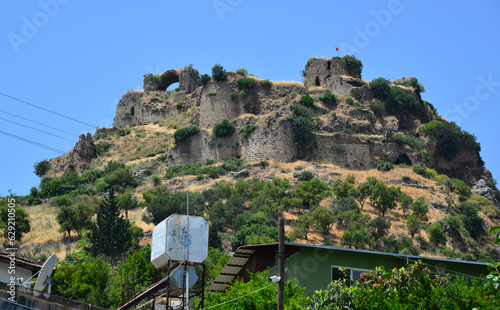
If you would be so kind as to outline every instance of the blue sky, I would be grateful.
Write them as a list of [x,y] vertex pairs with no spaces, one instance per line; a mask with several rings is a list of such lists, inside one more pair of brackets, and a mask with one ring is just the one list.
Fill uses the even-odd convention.
[[[77,135],[96,131],[94,126],[111,127],[116,105],[120,97],[130,89],[142,89],[143,75],[152,72],[156,74],[191,64],[202,73],[209,73],[212,66],[217,63],[232,71],[240,67],[264,79],[301,81],[300,71],[310,57],[336,57],[335,46],[340,47],[340,55],[351,54],[364,62],[363,77],[367,81],[381,76],[391,80],[414,75],[426,88],[423,98],[437,107],[439,113],[477,136],[482,148],[482,158],[497,180],[500,176],[498,137],[500,106],[500,63],[498,59],[500,43],[500,3],[496,1],[373,1],[262,1],[258,0],[160,1],[105,1],[42,0],[38,1],[2,1],[0,25],[0,92],[26,101],[92,125],[92,127],[66,119],[0,95],[0,110],[40,122]],[[57,153],[0,134],[0,195],[6,195],[9,189],[18,194],[28,194],[31,187],[38,185],[40,180],[33,172],[33,164],[44,159],[57,157]],[[79,137],[50,129],[0,112],[0,130],[66,152],[74,146]],[[4,118],[59,135],[70,140],[65,140],[7,122]]]

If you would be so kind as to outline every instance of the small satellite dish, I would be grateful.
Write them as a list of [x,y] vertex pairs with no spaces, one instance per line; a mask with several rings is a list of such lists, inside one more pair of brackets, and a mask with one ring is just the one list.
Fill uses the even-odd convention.
[[49,290],[48,288],[49,295],[51,292],[51,279],[50,277],[52,273],[57,259],[57,255],[51,255],[44,264],[39,272],[34,288],[34,290],[40,291],[44,290],[47,284],[49,285]]

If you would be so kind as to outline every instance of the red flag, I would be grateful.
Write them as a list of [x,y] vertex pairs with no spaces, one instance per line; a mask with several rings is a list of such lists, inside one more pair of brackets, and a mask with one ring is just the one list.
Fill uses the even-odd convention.
[[340,48],[336,47],[336,51],[339,51],[339,49]]

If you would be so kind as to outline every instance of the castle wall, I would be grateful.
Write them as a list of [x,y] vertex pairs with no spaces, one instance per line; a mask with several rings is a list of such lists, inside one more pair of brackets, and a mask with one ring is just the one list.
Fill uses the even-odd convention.
[[[149,99],[146,98],[146,94],[151,94],[151,92],[135,91],[129,91],[118,102],[116,113],[114,120],[114,127],[121,128],[140,125],[147,123],[152,123],[157,120],[161,120],[178,115],[181,112],[176,107],[166,104],[160,109],[156,103],[149,102]],[[164,92],[160,92],[159,93],[164,94]]]
[[[306,70],[306,76],[304,80],[304,85],[307,87],[312,87],[325,86],[329,77],[336,76],[349,76],[348,70],[343,69],[340,64],[340,57],[333,57],[332,59],[320,58],[313,58],[312,62],[309,65]],[[355,76],[355,78],[362,78],[359,76]]]
[[230,93],[233,92],[238,92],[228,83],[212,81],[205,85],[202,91],[199,107],[199,128],[212,128],[217,123],[225,119],[230,120],[237,117],[243,113],[243,107],[239,100],[231,100]]
[[241,154],[244,159],[249,160],[258,160],[267,157],[286,162],[289,162],[295,159],[297,151],[293,139],[293,131],[290,122],[283,122],[274,129],[264,128],[256,128],[247,138],[242,140],[241,145]]

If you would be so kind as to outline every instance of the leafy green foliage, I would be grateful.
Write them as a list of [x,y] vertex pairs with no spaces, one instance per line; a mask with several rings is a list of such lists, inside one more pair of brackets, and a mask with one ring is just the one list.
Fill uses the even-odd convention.
[[430,135],[431,139],[435,142],[438,153],[448,160],[452,160],[458,153],[461,148],[471,148],[479,152],[481,150],[479,142],[476,141],[476,137],[474,135],[462,130],[453,122],[449,123],[445,122],[431,122],[419,128],[420,132]]
[[449,182],[449,186],[450,190],[455,192],[459,194],[464,196],[469,197],[472,195],[470,188],[463,180],[455,178],[451,178]]
[[43,160],[34,164],[33,169],[34,167],[34,172],[37,176],[42,177],[44,176],[46,172],[50,169],[50,162],[46,159],[44,160]]
[[236,85],[239,87],[247,89],[251,89],[255,87],[256,85],[256,80],[252,78],[237,78],[236,81]]
[[269,80],[263,80],[259,81],[259,82],[262,87],[269,88],[273,86],[273,82],[272,82]]
[[381,100],[387,100],[390,98],[391,92],[391,88],[389,80],[388,80],[384,78],[380,77],[371,81],[369,85],[375,97]]
[[394,168],[394,164],[391,163],[383,160],[379,160],[381,161],[378,161],[376,166],[377,170],[384,172],[386,172],[392,170]]
[[312,180],[299,183],[294,192],[296,197],[302,199],[302,207],[305,209],[312,209],[316,207],[322,199],[326,198],[331,193],[329,188],[327,184],[317,178],[313,178]]
[[104,197],[97,212],[97,219],[89,235],[89,243],[88,250],[92,255],[96,256],[100,254],[104,254],[110,257],[116,257],[127,251],[130,247],[134,245],[130,229],[131,225],[129,221],[120,216],[119,210],[113,190],[108,191],[108,197]]
[[402,134],[398,133],[395,133],[388,137],[386,141],[393,142],[403,145],[408,145],[415,148],[419,150],[423,148],[423,143],[424,141],[419,138],[415,136]]
[[427,221],[428,220],[427,216],[429,209],[424,197],[418,197],[413,203],[411,207],[412,213],[423,221]]
[[249,124],[248,123],[241,134],[241,138],[244,139],[245,139],[256,129],[256,125],[254,124]]
[[95,209],[91,206],[82,202],[80,202],[74,206],[69,205],[65,205],[61,206],[56,217],[57,220],[60,226],[60,232],[64,232],[68,234],[68,237],[71,237],[71,231],[74,230],[77,232],[78,236],[82,236],[84,230],[91,229],[93,224],[91,219],[95,213]]
[[322,234],[327,235],[328,235],[333,223],[334,223],[334,219],[335,219],[328,209],[322,207],[318,207],[313,211],[311,215],[316,227],[320,230]]
[[397,112],[402,113],[409,113],[412,115],[419,115],[421,111],[422,107],[421,103],[415,99],[412,95],[407,93],[400,87],[395,86],[391,88],[390,94],[389,105],[386,107],[389,114],[396,114]]
[[236,129],[236,127],[226,119],[225,119],[218,123],[213,127],[213,133],[218,137],[224,137],[231,136],[234,132]]
[[295,143],[302,152],[306,154],[310,151],[315,144],[315,134],[314,136],[315,124],[314,111],[311,109],[302,105],[298,105],[296,106],[292,106],[291,108],[293,112],[292,122],[292,126],[294,133],[294,139]]
[[[277,308],[277,298],[276,285],[271,284],[268,279],[270,275],[268,270],[252,274],[248,282],[238,279],[223,293],[206,292],[204,307],[212,307],[218,304],[217,309],[224,310],[240,309],[245,310],[261,309],[264,310],[273,310]],[[305,309],[303,306],[308,298],[303,294],[304,288],[300,287],[293,281],[288,281],[285,283],[284,298],[284,309]],[[253,292],[254,293],[245,298],[237,298]]]
[[128,211],[138,208],[138,203],[137,198],[133,195],[131,191],[126,191],[125,193],[117,197],[117,202],[119,209],[125,211],[125,217],[128,218]]
[[216,81],[226,81],[228,76],[226,71],[223,67],[223,66],[217,64],[213,66],[211,70],[212,72],[212,78]]
[[192,127],[187,127],[178,129],[175,131],[173,136],[177,144],[178,143],[184,141],[193,135],[199,132],[199,127],[197,126],[190,126]]
[[369,225],[368,223],[368,228],[371,233],[372,238],[376,241],[383,238],[383,237],[387,235],[391,226],[391,220],[382,216],[379,216],[370,221]]
[[365,228],[363,227],[358,229],[351,229],[345,230],[343,234],[340,239],[341,245],[350,248],[352,247],[356,249],[360,249],[370,245],[371,243],[370,236],[370,232]]
[[456,210],[459,215],[459,217],[462,222],[464,227],[470,234],[472,238],[476,238],[480,237],[483,233],[484,226],[484,222],[482,218],[478,215],[478,211],[472,203],[464,202],[457,206]]
[[[187,192],[178,192],[171,195],[163,195],[155,198],[147,205],[147,213],[144,214],[142,218],[146,223],[152,223],[156,225],[172,214],[186,214],[187,208]],[[204,207],[203,206],[202,194],[196,192],[189,194],[189,207],[190,215],[201,215]]]
[[438,246],[441,244],[445,244],[447,240],[447,239],[446,235],[445,235],[441,225],[439,222],[437,222],[433,224],[426,230],[428,235],[429,241],[436,246]]
[[238,95],[239,94],[235,92],[231,92],[230,95],[230,99],[233,101],[237,99]]
[[327,91],[324,95],[317,98],[325,104],[329,105],[333,105],[337,104],[338,100],[335,94],[334,94],[329,91]]
[[302,105],[308,108],[315,109],[316,109],[316,106],[314,105],[315,99],[307,95],[303,95],[305,96],[302,96],[299,102]]
[[210,75],[206,74],[202,74],[200,77],[200,83],[203,85],[205,85],[209,83],[211,79]]
[[480,281],[460,278],[453,281],[448,277],[435,277],[431,275],[429,269],[420,262],[404,267],[387,271],[382,267],[377,267],[374,271],[361,274],[355,285],[351,285],[348,277],[343,279],[334,281],[324,290],[317,291],[309,302],[310,308],[314,310],[325,309],[407,309],[411,307],[415,309],[492,309],[500,307],[500,303],[495,297],[495,291],[491,288],[482,287]]
[[420,218],[415,215],[411,215],[409,216],[408,216],[406,224],[409,235],[410,233],[411,238],[413,238],[415,234],[419,233],[421,228],[421,222]]
[[345,69],[348,73],[350,75],[354,77],[361,76],[361,74],[363,67],[362,62],[352,55],[346,55],[340,59],[340,63],[341,67]]
[[[5,239],[5,243],[7,244],[7,240],[11,241],[20,242],[24,234],[28,233],[31,229],[31,222],[28,214],[23,208],[18,205],[19,197],[13,196],[8,197],[0,198],[0,230],[3,231],[3,236]],[[9,224],[9,218],[11,223],[15,223],[15,227]],[[12,235],[13,229],[15,229],[15,235]],[[13,247],[9,243],[8,247]],[[14,217],[10,216],[11,214],[14,214]]]
[[372,206],[377,210],[382,213],[384,217],[387,210],[391,210],[395,208],[399,199],[401,192],[400,188],[397,188],[392,186],[388,187],[382,182],[377,182],[371,192]]

